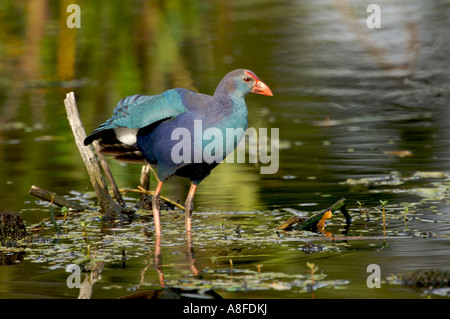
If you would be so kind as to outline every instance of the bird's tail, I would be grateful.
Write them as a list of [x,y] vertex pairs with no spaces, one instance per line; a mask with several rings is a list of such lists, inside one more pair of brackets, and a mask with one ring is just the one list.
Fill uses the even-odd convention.
[[116,139],[117,140],[107,140],[102,137],[102,141],[100,143],[101,148],[100,152],[105,155],[112,156],[114,157],[114,159],[122,162],[140,164],[148,164],[148,163],[141,153],[138,148],[122,143]]

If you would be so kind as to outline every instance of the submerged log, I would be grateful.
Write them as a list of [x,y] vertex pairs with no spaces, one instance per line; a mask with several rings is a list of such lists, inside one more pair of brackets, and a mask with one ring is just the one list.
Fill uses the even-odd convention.
[[339,209],[344,216],[348,225],[351,224],[352,219],[346,207],[347,201],[344,197],[338,201],[328,208],[320,212],[309,218],[306,218],[295,216],[290,217],[286,222],[277,227],[277,230],[288,230],[293,229],[302,230],[306,230],[315,228],[320,221],[326,212],[330,211],[333,212]]
[[78,211],[82,211],[86,209],[87,208],[82,206],[82,205],[67,199],[55,193],[38,187],[33,185],[28,192],[32,195],[39,198],[52,203],[60,207],[66,207],[73,210]]

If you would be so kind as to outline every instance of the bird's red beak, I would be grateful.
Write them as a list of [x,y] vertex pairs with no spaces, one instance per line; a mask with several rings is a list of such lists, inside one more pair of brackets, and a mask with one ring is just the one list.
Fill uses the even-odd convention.
[[248,75],[249,75],[255,79],[255,84],[251,92],[253,93],[257,93],[262,95],[273,96],[273,94],[270,88],[256,76],[253,72],[249,71],[244,72]]

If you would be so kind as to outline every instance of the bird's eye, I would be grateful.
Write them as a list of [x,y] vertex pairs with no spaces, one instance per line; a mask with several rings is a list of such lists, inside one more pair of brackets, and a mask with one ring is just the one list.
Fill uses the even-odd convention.
[[250,82],[251,80],[251,78],[249,77],[244,77],[243,81],[244,80],[246,82]]

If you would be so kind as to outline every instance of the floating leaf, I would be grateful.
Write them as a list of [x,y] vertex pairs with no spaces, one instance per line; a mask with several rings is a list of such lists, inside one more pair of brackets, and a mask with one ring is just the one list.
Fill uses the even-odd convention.
[[323,233],[324,232],[325,224],[326,219],[330,219],[332,217],[332,213],[329,209],[328,211],[324,213],[323,217],[321,219],[317,224],[317,228]]
[[412,157],[413,155],[413,153],[411,151],[407,150],[398,150],[396,151],[387,151],[383,152],[383,154],[392,156],[403,157]]

